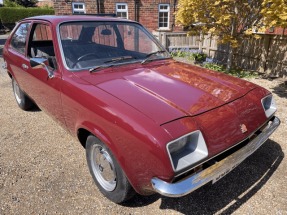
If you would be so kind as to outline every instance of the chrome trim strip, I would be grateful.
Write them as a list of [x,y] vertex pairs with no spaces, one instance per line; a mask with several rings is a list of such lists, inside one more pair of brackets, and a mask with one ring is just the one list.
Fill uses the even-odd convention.
[[280,119],[274,116],[272,123],[260,134],[255,138],[251,140],[249,144],[224,159],[204,170],[190,177],[176,183],[168,183],[156,177],[152,178],[151,182],[154,190],[162,195],[170,197],[178,197],[186,195],[206,184],[211,181],[219,179],[227,174],[258,149],[269,137],[277,128],[280,124]]

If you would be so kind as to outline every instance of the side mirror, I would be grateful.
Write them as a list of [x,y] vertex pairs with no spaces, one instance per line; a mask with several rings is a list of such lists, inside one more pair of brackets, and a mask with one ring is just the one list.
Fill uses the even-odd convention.
[[44,67],[47,72],[48,76],[49,79],[55,78],[54,77],[53,71],[54,71],[49,65],[48,59],[44,58],[30,58],[30,64],[32,68],[40,68]]

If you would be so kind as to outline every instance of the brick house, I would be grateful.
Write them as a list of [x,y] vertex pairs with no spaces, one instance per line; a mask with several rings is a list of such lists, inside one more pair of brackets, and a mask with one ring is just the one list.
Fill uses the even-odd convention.
[[[162,42],[162,33],[175,32],[184,32],[183,28],[175,25],[175,13],[178,0],[41,0],[44,1],[54,1],[55,15],[87,14],[115,14],[119,17],[137,21],[144,25],[148,30]],[[274,35],[287,35],[287,29],[277,28],[271,28],[264,32],[260,32],[254,31],[254,33]]]
[[148,30],[154,33],[157,32],[170,32],[174,31],[183,30],[180,28],[175,26],[175,19],[174,14],[177,2],[176,0],[112,0],[54,0],[54,7],[56,15],[81,14],[96,14],[100,13],[109,14],[115,14],[119,17],[137,21],[144,25]]
[[52,0],[38,0],[37,4],[35,4],[39,7],[47,6],[52,7],[54,6],[54,1]]

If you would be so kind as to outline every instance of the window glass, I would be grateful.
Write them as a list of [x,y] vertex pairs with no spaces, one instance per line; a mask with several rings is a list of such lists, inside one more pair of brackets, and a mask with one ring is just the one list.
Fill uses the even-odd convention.
[[169,18],[170,8],[169,4],[159,4],[159,19],[158,21],[160,30],[161,29],[168,29],[169,27]]
[[93,69],[91,68],[106,66],[129,63],[141,62],[149,56],[149,54],[155,52],[152,56],[152,60],[163,59],[169,57],[168,53],[166,53],[149,32],[145,30],[142,26],[134,23],[124,22],[114,22],[88,21],[86,22],[69,22],[61,24],[59,28],[61,39],[62,50],[67,68],[74,70],[89,69]]
[[11,46],[16,50],[23,54],[25,54],[26,42],[27,34],[29,29],[30,23],[22,23],[18,28],[12,37],[11,42]]
[[72,3],[73,14],[85,14],[86,12],[85,7],[85,3],[75,2]]
[[117,47],[117,37],[114,30],[112,25],[108,25],[104,24],[106,25],[100,25],[96,27],[92,38],[92,41],[98,44],[106,45],[108,46]]
[[128,7],[127,3],[117,3],[116,6],[116,13],[117,17],[119,17],[123,18],[128,19]]
[[143,53],[150,53],[155,51],[159,49],[158,48],[155,43],[151,43],[150,40],[151,40],[146,33],[138,29],[137,26],[129,25],[119,25],[119,27],[124,44],[124,48],[127,50],[140,52]]
[[62,40],[78,40],[81,32],[82,30],[83,25],[80,23],[81,24],[74,23],[76,24],[68,25],[62,25],[61,28],[60,35]]

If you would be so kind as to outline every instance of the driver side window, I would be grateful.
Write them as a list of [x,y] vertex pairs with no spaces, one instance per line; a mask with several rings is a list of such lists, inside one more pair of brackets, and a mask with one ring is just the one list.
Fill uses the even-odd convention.
[[18,28],[12,37],[11,41],[11,45],[13,48],[14,49],[22,54],[25,54],[26,44],[27,35],[30,25],[30,23],[22,23]]
[[40,23],[33,24],[32,31],[30,40],[28,56],[34,58],[47,58],[49,62],[49,66],[53,67],[51,68],[56,68],[56,60],[55,56],[53,43],[52,38],[52,34],[51,27],[48,25]]

